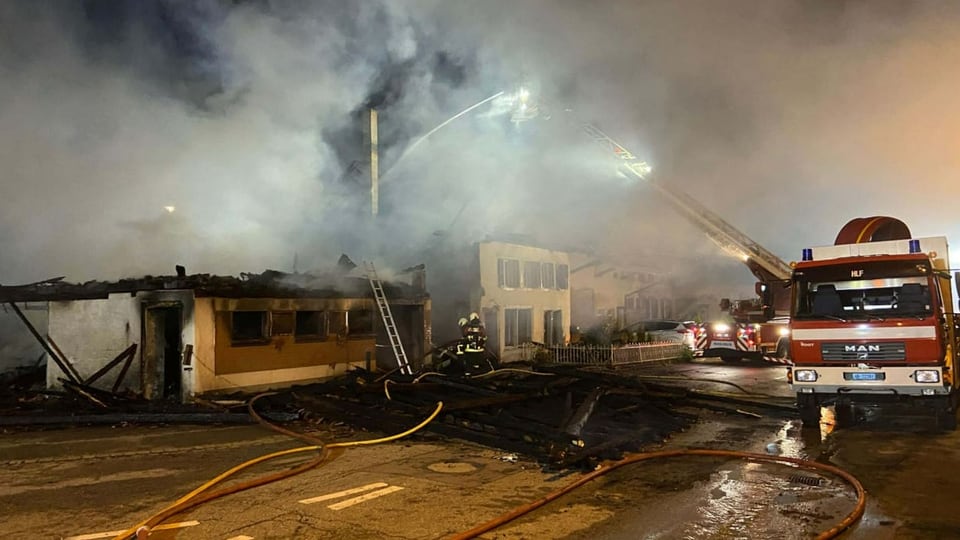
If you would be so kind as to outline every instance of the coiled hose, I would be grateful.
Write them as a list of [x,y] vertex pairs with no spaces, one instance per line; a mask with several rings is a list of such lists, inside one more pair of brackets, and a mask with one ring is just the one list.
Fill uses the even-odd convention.
[[570,484],[552,492],[540,499],[518,507],[489,521],[453,536],[449,540],[468,540],[501,526],[538,508],[586,484],[595,479],[623,466],[647,460],[684,456],[696,456],[729,457],[777,463],[786,463],[809,469],[816,469],[838,476],[855,488],[857,495],[857,505],[839,524],[817,535],[817,540],[825,540],[834,538],[861,518],[865,510],[866,493],[861,483],[851,474],[837,467],[803,459],[727,450],[697,449],[681,449],[643,453],[632,455],[584,475]]
[[[248,404],[248,412],[261,424],[275,431],[303,440],[317,444],[276,452],[255,458],[234,467],[203,484],[164,509],[116,536],[113,540],[127,540],[131,538],[139,538],[142,533],[148,535],[151,528],[179,513],[209,501],[234,493],[270,483],[305,472],[325,462],[328,458],[332,449],[375,444],[393,441],[407,436],[418,431],[435,419],[444,406],[440,401],[430,416],[414,427],[400,433],[382,438],[326,444],[322,441],[311,436],[291,431],[264,420],[254,409],[254,404],[258,399],[274,394],[266,393],[254,397]],[[313,459],[292,469],[270,474],[212,492],[206,492],[212,487],[239,472],[259,463],[275,458],[309,451],[319,451],[318,455]]]

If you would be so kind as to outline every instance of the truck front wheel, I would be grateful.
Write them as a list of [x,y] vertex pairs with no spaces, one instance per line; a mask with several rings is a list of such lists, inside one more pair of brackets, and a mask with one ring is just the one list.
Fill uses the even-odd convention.
[[957,427],[957,400],[956,395],[952,395],[942,401],[944,402],[938,406],[936,410],[936,421],[938,429],[944,431],[954,431]]
[[797,407],[801,421],[805,427],[814,427],[819,425],[820,419],[820,404],[815,394],[797,393]]

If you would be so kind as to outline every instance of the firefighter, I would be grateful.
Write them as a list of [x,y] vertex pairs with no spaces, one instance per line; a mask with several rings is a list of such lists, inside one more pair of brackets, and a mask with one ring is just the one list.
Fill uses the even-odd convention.
[[492,365],[486,358],[486,332],[483,324],[478,314],[474,312],[467,318],[461,318],[458,322],[461,332],[461,338],[457,345],[457,353],[464,375],[483,373],[492,369]]

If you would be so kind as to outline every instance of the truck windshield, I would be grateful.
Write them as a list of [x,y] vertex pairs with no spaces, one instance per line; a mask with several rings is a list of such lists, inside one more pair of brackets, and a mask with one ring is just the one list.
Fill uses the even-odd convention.
[[901,317],[908,318],[926,317],[930,315],[934,306],[929,266],[910,261],[874,261],[851,264],[808,268],[795,271],[794,318],[799,319],[828,319],[851,320],[880,319]]

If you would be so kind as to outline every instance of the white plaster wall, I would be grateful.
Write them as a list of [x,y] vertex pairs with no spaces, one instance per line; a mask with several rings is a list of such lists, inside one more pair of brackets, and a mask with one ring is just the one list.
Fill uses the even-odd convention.
[[[128,293],[112,295],[106,299],[50,302],[49,315],[49,335],[83,378],[90,376],[131,344],[140,342],[141,327],[138,301]],[[66,378],[55,362],[48,359],[47,370],[47,388],[63,388],[58,378]],[[136,358],[127,373],[122,388],[139,389],[139,363]],[[98,381],[95,387],[108,388],[113,385],[116,375],[110,372]]]

